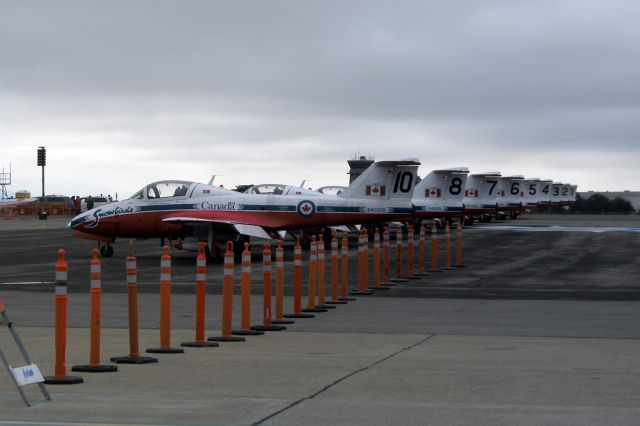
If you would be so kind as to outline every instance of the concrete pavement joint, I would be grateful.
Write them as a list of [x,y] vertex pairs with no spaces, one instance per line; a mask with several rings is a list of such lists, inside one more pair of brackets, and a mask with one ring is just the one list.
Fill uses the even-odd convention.
[[358,369],[338,379],[312,394],[306,397],[301,398],[297,400],[285,407],[259,420],[250,426],[257,426],[289,410],[304,401],[313,399],[336,385],[352,377],[357,374],[368,370],[375,366],[380,364],[404,352],[412,349],[424,343],[436,335],[432,334],[411,345],[405,347],[387,356],[364,367]]

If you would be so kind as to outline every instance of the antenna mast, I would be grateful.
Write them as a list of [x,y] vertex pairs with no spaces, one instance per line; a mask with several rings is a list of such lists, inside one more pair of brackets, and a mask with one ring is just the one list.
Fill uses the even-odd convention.
[[3,166],[2,172],[0,174],[0,183],[1,199],[7,199],[8,197],[6,186],[12,185],[11,184],[11,162],[8,174],[5,172],[4,165]]

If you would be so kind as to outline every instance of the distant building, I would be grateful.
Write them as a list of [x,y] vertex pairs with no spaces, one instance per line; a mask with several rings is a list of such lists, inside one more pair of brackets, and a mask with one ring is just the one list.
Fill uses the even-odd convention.
[[365,170],[374,162],[374,158],[369,155],[354,155],[348,162],[350,169],[348,173],[350,176],[349,185]]
[[606,196],[610,200],[619,197],[623,199],[628,200],[636,211],[640,211],[640,191],[623,191],[619,192],[607,191],[589,191],[585,192],[578,192],[582,198],[586,200],[590,197],[595,194],[600,194]]

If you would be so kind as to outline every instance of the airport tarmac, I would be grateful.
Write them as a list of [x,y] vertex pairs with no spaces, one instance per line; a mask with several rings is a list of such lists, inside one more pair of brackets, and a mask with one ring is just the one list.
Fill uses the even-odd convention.
[[[550,424],[636,425],[640,416],[640,324],[638,216],[579,216],[533,215],[516,220],[465,228],[463,269],[441,272],[349,303],[310,319],[300,319],[283,331],[248,337],[244,343],[223,343],[217,348],[186,348],[184,355],[158,355],[158,364],[120,365],[117,373],[81,374],[86,383],[69,386],[47,386],[53,401],[43,401],[34,384],[25,388],[35,406],[26,408],[6,374],[0,380],[0,424],[155,424],[170,425],[429,424],[441,425]],[[0,221],[0,295],[32,357],[46,376],[52,374],[54,361],[52,276],[56,249],[67,248],[71,274],[67,366],[88,363],[89,339],[88,253],[94,244],[72,238],[58,221]],[[102,308],[102,362],[128,353],[127,313],[122,252],[117,245],[115,257],[102,261],[105,280]],[[140,305],[140,348],[159,346],[157,282],[160,250],[154,240],[136,244],[142,266]],[[172,300],[172,344],[194,339],[193,254],[174,255],[174,294]],[[206,277],[213,288],[207,298],[207,337],[220,334],[220,264],[209,264]],[[15,360],[20,361],[3,326],[0,330],[0,346]],[[260,323],[262,297],[252,297],[252,324]],[[550,232],[535,232],[533,228],[545,228],[560,227]],[[286,295],[285,310],[291,310],[291,295]],[[234,320],[238,320],[239,304],[236,300]],[[584,227],[578,233],[563,227]],[[258,263],[253,270],[260,275]]]

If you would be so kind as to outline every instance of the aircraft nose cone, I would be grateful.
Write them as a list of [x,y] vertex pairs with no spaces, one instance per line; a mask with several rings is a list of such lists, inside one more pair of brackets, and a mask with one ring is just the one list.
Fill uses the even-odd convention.
[[68,228],[74,229],[78,229],[82,223],[86,221],[87,214],[83,212],[83,214],[78,215],[71,219],[71,220],[67,225]]

